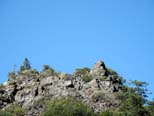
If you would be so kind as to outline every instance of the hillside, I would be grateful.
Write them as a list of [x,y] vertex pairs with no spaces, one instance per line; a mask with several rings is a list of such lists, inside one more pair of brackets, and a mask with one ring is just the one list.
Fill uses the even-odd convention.
[[[91,114],[71,114],[68,116],[84,116],[89,115],[112,116],[152,116],[154,106],[153,102],[146,101],[146,91],[144,88],[145,82],[132,81],[135,87],[129,87],[124,84],[124,79],[118,75],[118,73],[106,67],[104,61],[99,61],[95,63],[92,69],[86,68],[80,69],[76,69],[76,71],[72,74],[63,73],[59,73],[55,71],[49,66],[45,64],[42,71],[40,72],[31,68],[28,59],[25,59],[23,66],[22,65],[19,72],[13,72],[9,73],[9,77],[8,81],[0,86],[0,106],[1,112],[0,116],[9,116],[13,115],[20,116],[50,116],[51,114],[56,116],[63,116],[59,114],[52,114],[54,112],[63,112],[63,108],[67,107],[62,107],[65,103],[69,102],[73,103],[76,101],[84,105],[80,108],[79,113],[83,106],[87,108],[89,112],[94,112]],[[61,105],[60,105],[62,108],[53,110],[56,105],[50,105],[56,101],[60,100],[63,101]],[[69,112],[74,111],[73,108],[76,109],[76,105],[71,104],[70,107]],[[54,111],[50,114],[45,112],[50,112]],[[52,108],[48,110],[51,106]],[[62,115],[65,116],[65,113]],[[64,102],[65,100],[68,102]],[[61,103],[60,101],[57,103]]]

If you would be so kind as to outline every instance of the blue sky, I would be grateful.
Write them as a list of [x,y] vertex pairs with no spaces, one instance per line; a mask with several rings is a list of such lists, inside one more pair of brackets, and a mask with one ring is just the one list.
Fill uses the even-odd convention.
[[32,67],[41,70],[43,64],[48,64],[58,71],[67,72],[73,72],[77,68],[88,67],[92,68],[93,64],[98,60],[103,60],[107,66],[116,70],[117,72],[128,80],[135,80],[145,81],[150,84],[148,87],[150,91],[154,92],[154,78],[153,76],[154,66],[154,0],[88,0],[87,0],[0,0],[0,82],[6,81],[8,72],[13,71],[13,65],[16,64],[18,70],[25,57],[28,57],[31,63]]

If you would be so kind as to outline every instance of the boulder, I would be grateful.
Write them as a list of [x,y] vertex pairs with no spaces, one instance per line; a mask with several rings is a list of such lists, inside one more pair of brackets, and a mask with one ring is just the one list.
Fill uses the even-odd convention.
[[108,76],[107,71],[107,69],[104,62],[102,61],[97,61],[94,66],[92,70],[91,69],[91,74],[94,78],[98,78],[104,76]]

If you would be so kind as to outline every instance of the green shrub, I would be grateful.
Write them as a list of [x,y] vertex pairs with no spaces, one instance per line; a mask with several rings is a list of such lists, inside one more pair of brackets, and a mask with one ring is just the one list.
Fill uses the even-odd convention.
[[47,103],[46,107],[41,116],[94,116],[94,113],[85,105],[83,103],[76,100],[72,98],[61,98],[63,99],[58,99],[50,101]]
[[43,65],[43,71],[45,71],[51,75],[54,76],[52,75],[56,75],[56,74],[55,70],[48,65]]
[[3,89],[5,86],[2,84],[0,84],[0,89]]
[[76,69],[75,73],[73,74],[76,76],[81,76],[89,74],[90,70],[90,69],[86,67],[81,69]]
[[9,80],[15,80],[17,75],[16,74],[15,72],[11,72],[7,75],[9,76]]
[[40,73],[35,69],[30,69],[28,70],[20,71],[19,70],[18,75],[24,75],[25,78],[25,76],[28,77],[35,77],[33,78],[41,76],[40,75]]
[[153,101],[149,101],[147,106],[145,106],[145,108],[148,112],[148,116],[153,116],[154,112],[154,98]]
[[90,69],[86,67],[87,68],[77,69],[76,70],[74,73],[74,76],[77,77],[81,77],[81,79],[85,82],[90,82],[92,80],[92,76],[90,74]]
[[49,65],[48,65],[43,65],[43,71],[45,71],[51,68],[50,67]]
[[105,93],[101,92],[96,92],[92,97],[93,101],[97,101],[96,102],[98,101],[107,99]]
[[107,78],[107,76],[101,76],[99,79],[102,81],[106,80]]
[[16,116],[8,112],[1,110],[0,111],[0,116]]
[[112,69],[111,68],[107,68],[108,73],[111,75],[118,75],[118,73]]
[[6,110],[5,108],[6,111],[16,116],[24,116],[24,110],[18,105],[10,105]]
[[113,116],[113,112],[107,111],[105,111],[101,113],[100,112],[99,116]]
[[92,77],[87,75],[88,76],[85,76],[81,77],[84,82],[90,82],[92,79]]
[[126,115],[122,112],[118,112],[114,111],[116,112],[109,111],[105,111],[101,113],[97,116],[128,116]]
[[121,111],[125,113],[126,114],[128,114],[125,116],[151,116],[146,114],[148,113],[146,110],[143,106],[144,106],[144,100],[141,95],[138,94],[133,91],[131,90],[133,89],[128,88],[130,89],[126,89],[124,92],[120,92],[116,94],[118,100],[119,98],[120,102],[119,111]]

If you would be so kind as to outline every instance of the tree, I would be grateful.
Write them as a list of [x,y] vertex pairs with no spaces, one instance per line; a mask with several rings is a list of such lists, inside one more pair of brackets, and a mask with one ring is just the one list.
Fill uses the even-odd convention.
[[30,63],[28,59],[29,58],[25,58],[24,62],[24,66],[25,70],[27,70],[31,69]]
[[31,69],[30,63],[28,59],[29,58],[25,58],[22,66],[20,66],[20,71],[28,70]]
[[144,106],[146,103],[146,98],[144,97],[148,96],[145,94],[147,94],[146,92],[147,90],[145,88],[147,84],[148,83],[142,82],[141,82],[134,80],[136,81],[132,81],[132,83],[131,81],[132,87],[130,87],[124,86],[124,88],[123,92],[119,93],[119,100],[121,101],[119,109],[126,114],[128,115],[126,116],[147,116],[148,114],[147,110],[144,107]]
[[148,89],[147,91],[146,86],[149,85],[145,82],[143,82],[135,80],[130,82],[132,83],[130,84],[132,84],[134,88],[134,92],[138,94],[142,97],[143,97],[143,98],[146,102],[146,98],[147,96],[148,98],[147,93]]
[[149,114],[149,116],[153,116],[154,112],[154,99],[151,101],[149,101],[147,106],[145,106],[145,107]]

